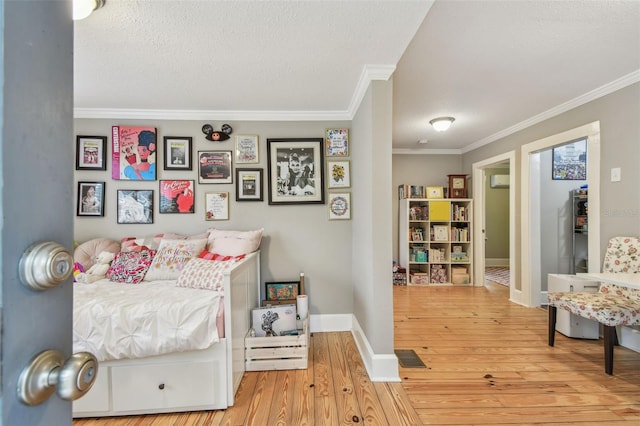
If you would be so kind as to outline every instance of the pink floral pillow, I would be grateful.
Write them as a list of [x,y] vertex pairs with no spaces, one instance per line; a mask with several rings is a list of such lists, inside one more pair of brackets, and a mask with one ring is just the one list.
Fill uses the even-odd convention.
[[221,261],[234,260],[240,260],[242,259],[247,255],[243,254],[236,256],[225,256],[215,253],[210,252],[205,249],[197,256],[200,258],[208,260],[217,260]]
[[132,284],[136,284],[143,280],[151,264],[156,253],[156,250],[141,250],[143,251],[121,252],[117,253],[108,271],[106,277],[111,281]]
[[226,261],[218,260],[209,260],[198,257],[190,260],[185,266],[177,280],[176,286],[181,287],[185,287],[199,289],[205,289],[217,291],[223,291],[223,272],[228,269],[240,259],[233,257]]

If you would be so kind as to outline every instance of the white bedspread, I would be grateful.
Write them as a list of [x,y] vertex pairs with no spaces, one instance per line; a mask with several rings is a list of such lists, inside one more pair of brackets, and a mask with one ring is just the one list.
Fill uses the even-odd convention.
[[176,287],[176,281],[144,281],[138,284],[114,283],[107,280],[101,280],[90,284],[74,283],[73,352],[86,351],[94,354],[99,361],[128,358],[139,358],[173,352],[204,349],[219,341],[216,325],[216,317],[222,292],[206,290]]

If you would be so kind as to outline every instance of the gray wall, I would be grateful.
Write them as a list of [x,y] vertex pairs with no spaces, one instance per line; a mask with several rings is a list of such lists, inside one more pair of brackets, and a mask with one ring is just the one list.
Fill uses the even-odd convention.
[[[393,185],[392,202],[393,258],[399,262],[398,245],[398,217],[399,207],[397,189],[399,185],[406,184],[433,186],[448,186],[448,174],[454,174],[463,172],[461,155],[435,155],[419,154],[394,154],[392,166],[393,168],[393,175],[392,179]],[[470,191],[467,195],[471,196]],[[408,265],[400,265],[405,267]]]
[[486,238],[485,247],[485,258],[490,259],[494,259],[509,260],[509,188],[491,188],[490,181],[492,175],[509,175],[509,168],[486,168],[485,173],[486,178],[485,185],[485,234]]
[[392,212],[388,200],[392,193],[391,176],[391,128],[392,82],[376,81],[369,88],[353,121],[354,132],[358,133],[368,143],[361,143],[356,149],[358,154],[353,156],[353,170],[355,181],[353,188],[354,211],[353,230],[353,267],[351,272],[354,285],[354,313],[375,354],[393,354],[393,304],[391,258],[391,231],[390,227]]
[[[105,217],[75,217],[75,240],[81,242],[97,237],[121,238],[127,236],[143,236],[161,232],[174,232],[186,234],[197,234],[209,228],[243,230],[264,228],[261,261],[262,281],[296,279],[301,271],[305,273],[305,285],[310,301],[310,314],[341,314],[353,312],[351,273],[351,235],[352,221],[340,220],[329,221],[327,205],[268,205],[267,138],[323,137],[326,127],[351,127],[351,122],[229,122],[234,131],[229,140],[219,143],[206,140],[200,129],[205,122],[195,121],[75,119],[75,135],[110,136],[111,125],[147,125],[157,127],[160,146],[163,136],[192,136],[194,157],[198,150],[233,150],[236,134],[259,134],[259,164],[244,165],[240,167],[259,167],[264,169],[264,202],[235,202],[235,184],[197,184],[197,163],[192,171],[163,171],[163,150],[159,149],[157,160],[158,179],[192,179],[196,181],[195,198],[195,214],[158,214],[158,181],[119,181],[111,179],[111,158],[107,163],[107,171],[75,171],[76,181],[105,181],[106,189]],[[154,224],[116,224],[116,189],[154,189],[155,193]],[[210,191],[228,191],[230,195],[230,221],[206,221],[204,214],[204,193]],[[352,130],[351,143],[354,152],[371,143]],[[359,211],[354,209],[351,217],[357,217]],[[352,184],[360,183],[354,174]],[[223,123],[212,122],[217,129]]]
[[[520,146],[595,121],[600,121],[601,149],[601,172],[600,176],[601,224],[600,230],[601,246],[598,263],[602,264],[602,258],[609,238],[619,235],[640,235],[640,190],[638,186],[640,179],[640,142],[640,83],[636,83],[608,95],[517,132],[504,138],[463,155],[463,171],[470,172],[473,163],[507,152],[515,150],[516,156],[516,164],[520,164]],[[620,167],[622,171],[622,182],[610,182],[610,170],[614,167]],[[520,207],[519,202],[516,206],[516,230],[522,229],[520,221]],[[519,186],[520,182],[519,170],[516,170],[516,201],[520,198]],[[516,232],[516,257],[519,259],[520,232]]]

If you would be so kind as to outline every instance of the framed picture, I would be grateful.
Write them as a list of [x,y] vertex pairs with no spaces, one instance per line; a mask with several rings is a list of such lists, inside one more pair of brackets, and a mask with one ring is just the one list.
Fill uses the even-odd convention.
[[204,184],[211,183],[216,184],[233,183],[232,168],[232,151],[198,151],[199,183]]
[[286,282],[265,282],[265,296],[267,301],[294,300],[298,295],[302,294],[299,281],[290,281]]
[[345,157],[349,156],[349,129],[325,129],[326,156],[334,156]]
[[263,201],[263,169],[259,168],[236,169],[236,201]]
[[168,136],[163,138],[164,140],[164,170],[192,170],[192,137],[182,137]]
[[117,190],[117,224],[153,224],[153,212],[154,190]]
[[434,225],[433,228],[434,235],[433,236],[433,241],[439,241],[444,242],[448,241],[448,227],[445,225]]
[[351,210],[350,193],[330,193],[328,199],[329,197],[329,220],[347,220],[351,219]]
[[350,187],[350,160],[327,160],[328,189],[341,188],[346,188]]
[[259,137],[256,135],[237,135],[236,140],[235,149],[236,155],[235,159],[237,164],[246,164],[259,163]]
[[99,217],[104,216],[104,208],[105,182],[78,182],[77,216],[90,216]]
[[587,180],[587,174],[586,164],[587,154],[587,139],[583,139],[567,144],[558,147],[554,147],[552,151],[552,180]]
[[76,136],[76,170],[106,170],[106,159],[107,137],[99,136]]
[[195,180],[160,180],[159,185],[159,213],[194,213],[194,198]]
[[443,187],[439,186],[427,186],[426,190],[426,194],[427,198],[432,199],[440,199],[444,198],[444,192]]
[[156,171],[157,131],[156,127],[142,126],[113,125],[112,128],[112,179],[117,180],[134,180],[155,181],[157,176]]
[[209,221],[224,220],[229,220],[229,192],[207,192],[205,195],[205,219]]
[[324,204],[323,159],[322,138],[301,138],[297,139],[267,139],[268,168],[269,178],[269,204],[275,205],[282,204]]

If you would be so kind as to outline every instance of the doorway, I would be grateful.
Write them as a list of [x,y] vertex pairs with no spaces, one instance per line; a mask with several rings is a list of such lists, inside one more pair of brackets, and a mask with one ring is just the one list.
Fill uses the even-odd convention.
[[568,142],[582,138],[587,138],[587,182],[589,194],[589,222],[588,247],[589,258],[587,268],[589,272],[598,272],[600,267],[600,202],[599,198],[600,174],[600,139],[599,122],[597,121],[583,126],[523,145],[521,149],[521,160],[520,208],[522,228],[522,234],[520,244],[522,264],[521,269],[522,303],[527,306],[539,306],[545,304],[547,300],[546,291],[542,291],[541,284],[541,239],[540,210],[541,199],[540,188],[540,152]]
[[508,179],[508,203],[508,211],[509,225],[508,234],[509,248],[508,252],[509,278],[509,300],[517,301],[519,291],[516,280],[515,229],[515,172],[516,168],[515,159],[515,150],[472,164],[473,182],[478,182],[473,187],[473,197],[475,201],[474,209],[475,213],[473,221],[475,247],[474,256],[475,269],[474,274],[474,285],[479,286],[484,285],[485,281],[486,255],[485,238],[487,237],[486,230],[487,209],[486,202],[487,198],[486,183],[488,176],[487,171],[498,166],[503,166],[509,170]]

